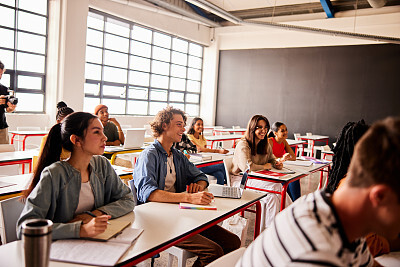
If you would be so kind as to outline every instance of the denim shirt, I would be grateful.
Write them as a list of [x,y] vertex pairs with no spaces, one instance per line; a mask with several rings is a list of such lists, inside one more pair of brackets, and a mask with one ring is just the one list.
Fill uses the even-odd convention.
[[[141,153],[135,165],[133,176],[134,182],[137,192],[138,203],[145,203],[152,192],[158,189],[160,190],[164,190],[165,184],[165,180],[167,173],[167,159],[168,155],[158,140],[154,140],[156,141],[143,151]],[[171,150],[175,167],[176,175],[175,189],[177,194],[186,190],[186,185],[200,181],[206,181],[208,187],[208,181],[207,176],[188,160],[184,154],[172,147]]]
[[[17,223],[17,235],[21,239],[21,225],[26,219],[33,218],[45,218],[53,221],[53,230],[52,235],[53,239],[80,238],[80,233],[81,221],[71,223],[67,223],[74,218],[76,209],[78,205],[81,186],[81,173],[65,161],[58,161],[45,168],[41,174],[40,180],[28,197],[23,210]],[[89,164],[90,172],[89,180],[94,196],[94,207],[114,218],[122,216],[132,211],[135,206],[131,190],[120,179],[107,159],[101,156],[93,156]]]

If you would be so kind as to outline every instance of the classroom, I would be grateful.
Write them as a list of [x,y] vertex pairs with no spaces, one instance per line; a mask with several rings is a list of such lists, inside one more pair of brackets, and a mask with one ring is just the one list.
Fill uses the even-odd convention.
[[[190,128],[193,118],[200,117],[205,131],[212,126],[207,143],[211,150],[228,148],[234,150],[253,115],[260,114],[268,118],[267,130],[271,130],[274,122],[283,122],[287,129],[288,143],[298,133],[305,138],[307,132],[322,138],[291,146],[297,156],[312,145],[308,156],[324,159],[323,145],[327,145],[332,149],[339,140],[344,126],[349,122],[365,121],[367,126],[391,116],[400,116],[400,84],[397,79],[400,66],[400,1],[372,0],[337,1],[331,0],[290,0],[280,1],[258,0],[68,0],[6,0],[0,2],[0,60],[4,65],[5,72],[0,77],[0,83],[10,89],[18,101],[15,111],[6,113],[9,140],[14,139],[14,132],[25,130],[41,132],[14,144],[15,150],[39,149],[43,135],[56,123],[57,103],[62,101],[75,111],[93,113],[99,104],[107,105],[110,116],[119,122],[118,130],[146,128],[146,142],[151,134],[149,123],[157,118],[156,114],[168,106],[182,110],[187,117],[186,130]],[[115,171],[125,172],[124,167],[133,168],[135,163],[140,165],[139,150],[130,150],[133,156],[109,153],[112,165],[118,157],[130,163]],[[323,188],[323,182],[332,166],[331,162],[313,170],[318,188]],[[33,157],[30,153],[27,158],[19,158],[19,173],[33,172],[34,167],[26,163]],[[282,182],[283,189],[277,210],[285,210],[285,200],[288,183]],[[245,210],[250,203],[245,202],[231,208]],[[232,212],[221,213],[214,220],[231,217]],[[199,164],[198,168],[207,174],[211,166]],[[220,128],[226,128],[224,140],[218,133]],[[128,264],[130,255],[119,261]],[[145,213],[140,204],[134,210]],[[252,206],[259,200],[251,195]],[[224,159],[217,157],[221,167]],[[138,190],[139,202],[142,193]]]

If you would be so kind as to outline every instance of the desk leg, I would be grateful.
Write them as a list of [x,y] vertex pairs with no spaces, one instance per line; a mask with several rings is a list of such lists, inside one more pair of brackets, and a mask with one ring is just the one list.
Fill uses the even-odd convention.
[[254,238],[253,240],[257,238],[257,237],[260,233],[260,228],[261,216],[262,210],[261,205],[259,201],[258,201],[254,204],[256,204],[256,212],[255,225],[254,234]]
[[25,164],[24,163],[20,165],[22,165],[22,174],[25,174]]
[[285,183],[281,186],[283,187],[281,193],[281,207],[280,211],[283,211],[281,210],[285,209],[286,195],[288,184],[289,183]]
[[14,144],[14,139],[16,135],[17,134],[12,134],[11,143],[12,144]]
[[25,135],[22,142],[22,150],[25,151],[25,143],[27,136],[28,135]]
[[211,144],[211,149],[213,149],[213,145],[215,141],[212,141]]

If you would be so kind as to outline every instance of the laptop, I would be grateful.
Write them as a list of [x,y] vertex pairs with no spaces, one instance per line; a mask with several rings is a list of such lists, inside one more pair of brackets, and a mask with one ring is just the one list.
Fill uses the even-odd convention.
[[248,171],[247,171],[243,174],[241,182],[240,187],[220,186],[210,186],[208,190],[208,192],[212,193],[215,197],[229,198],[240,199],[242,195],[246,182],[248,178]]
[[127,129],[126,132],[125,137],[125,141],[123,147],[125,149],[139,149],[143,146],[144,142],[145,132],[146,130],[143,128],[133,128],[131,129]]

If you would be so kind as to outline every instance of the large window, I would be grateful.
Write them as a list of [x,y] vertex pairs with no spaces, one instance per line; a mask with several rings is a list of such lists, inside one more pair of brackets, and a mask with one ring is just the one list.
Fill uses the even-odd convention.
[[170,105],[185,111],[191,116],[199,116],[199,110],[203,52],[203,47],[200,45],[117,18],[90,9],[88,20],[85,77],[85,95],[84,110],[92,113],[95,106],[102,103],[108,106],[112,114],[155,115],[160,109]]
[[44,112],[45,90],[46,49],[47,39],[48,11],[48,4],[47,0],[1,0],[0,5],[0,59],[5,65],[6,71],[0,82],[14,91],[16,96],[19,100],[17,112],[35,112],[40,113]]

